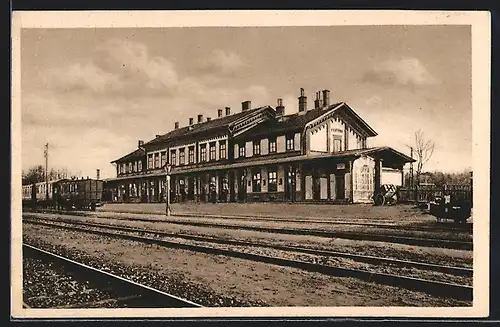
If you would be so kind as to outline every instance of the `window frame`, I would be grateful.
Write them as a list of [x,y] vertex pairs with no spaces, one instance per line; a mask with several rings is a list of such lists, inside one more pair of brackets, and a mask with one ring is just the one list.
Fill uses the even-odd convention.
[[260,140],[256,141],[253,141],[253,154],[254,156],[258,156],[261,155],[261,144]]
[[239,157],[246,157],[246,148],[245,144],[239,144],[238,147],[238,153]]
[[151,153],[152,154],[148,154],[148,160],[147,165],[148,169],[153,169],[153,154]]
[[167,163],[167,151],[162,151],[160,155],[160,167],[162,167],[166,165]]
[[[337,136],[334,136],[333,139],[333,153],[341,152],[342,150],[342,138]],[[337,146],[338,144],[338,148]]]
[[179,149],[179,165],[185,165],[185,149],[183,148],[181,149]]
[[262,192],[262,177],[260,169],[259,171],[252,172],[252,193],[258,193]]
[[160,168],[160,153],[158,152],[157,151],[154,155],[154,168],[156,169]]
[[176,150],[171,150],[170,153],[170,165],[175,166],[177,165],[177,161]]
[[269,139],[268,140],[268,152],[271,153],[276,153],[277,151],[277,138],[271,138]]
[[193,164],[195,160],[194,161],[195,153],[195,148],[194,146],[190,146],[189,148],[188,146],[188,164]]
[[215,161],[217,159],[216,154],[217,156],[216,149],[216,142],[213,142],[209,143],[208,157],[208,161]]
[[219,159],[227,159],[227,152],[226,141],[224,140],[219,142]]
[[[295,147],[295,140],[294,135],[286,135],[285,138],[285,151],[293,151]],[[288,146],[291,145],[290,147]]]
[[207,162],[207,149],[206,144],[201,144],[200,147],[200,162]]
[[276,169],[269,169],[268,172],[268,192],[277,192],[278,188],[278,184],[277,171]]

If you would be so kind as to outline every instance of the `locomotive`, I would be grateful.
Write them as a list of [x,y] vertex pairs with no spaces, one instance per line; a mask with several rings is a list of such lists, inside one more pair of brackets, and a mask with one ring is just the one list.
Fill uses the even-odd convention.
[[103,181],[95,179],[85,179],[61,179],[53,181],[36,183],[29,185],[23,185],[22,192],[23,207],[28,208],[47,208],[71,210],[73,209],[80,210],[91,210],[95,211],[97,207],[101,205],[103,190]]

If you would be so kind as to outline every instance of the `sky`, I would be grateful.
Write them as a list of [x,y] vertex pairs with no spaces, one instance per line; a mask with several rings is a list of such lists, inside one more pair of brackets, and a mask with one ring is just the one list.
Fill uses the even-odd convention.
[[185,127],[192,116],[217,117],[217,108],[231,107],[233,113],[241,110],[241,102],[250,100],[253,107],[267,105],[275,107],[277,98],[283,98],[286,114],[297,112],[300,87],[305,89],[309,108],[313,107],[315,91],[330,89],[331,102],[347,102],[379,135],[368,140],[368,146],[389,146],[408,155],[416,129],[421,129],[427,139],[435,141],[435,152],[423,171],[460,172],[472,166],[471,41],[470,26],[333,26],[311,27],[235,27],[127,28],[23,29],[21,33],[21,94],[22,170],[44,163],[43,146],[49,142],[49,168],[66,169],[80,176],[95,177],[96,169],[100,169],[102,178],[114,177],[117,171],[110,162],[136,149],[138,140],[148,141],[171,130],[176,120]]

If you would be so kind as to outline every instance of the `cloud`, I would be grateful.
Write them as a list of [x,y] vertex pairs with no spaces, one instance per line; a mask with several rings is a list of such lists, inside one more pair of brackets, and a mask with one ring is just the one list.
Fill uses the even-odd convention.
[[210,56],[199,63],[198,68],[200,72],[217,76],[233,76],[240,69],[246,65],[238,54],[234,52],[226,52],[222,50],[218,49],[219,50],[214,50]]
[[112,39],[105,42],[96,48],[90,60],[83,63],[75,63],[68,66],[48,69],[42,72],[42,78],[46,87],[50,89],[54,89],[65,92],[80,91],[103,95],[114,95],[119,94],[126,95],[143,94],[152,95],[172,92],[178,84],[178,76],[174,66],[171,62],[160,56],[151,57],[146,46],[142,44],[118,39]]
[[417,58],[405,58],[400,60],[388,60],[377,65],[365,73],[364,80],[368,82],[379,83],[391,85],[408,86],[424,86],[435,85],[438,81]]

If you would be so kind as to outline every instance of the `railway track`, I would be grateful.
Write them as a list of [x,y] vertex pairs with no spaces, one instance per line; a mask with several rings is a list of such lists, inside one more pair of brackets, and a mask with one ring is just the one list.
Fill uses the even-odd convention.
[[[435,222],[432,224],[421,226],[415,226],[410,223],[404,224],[396,224],[392,222],[384,223],[380,223],[366,222],[371,219],[365,218],[358,218],[346,220],[333,218],[331,219],[308,219],[296,217],[294,218],[279,218],[267,216],[235,215],[233,216],[210,214],[183,213],[179,214],[173,213],[172,216],[179,218],[209,218],[234,221],[236,220],[245,221],[255,221],[301,223],[322,224],[333,225],[356,226],[382,228],[399,230],[403,229],[408,230],[425,232],[430,231],[453,232],[461,231],[462,232],[472,232],[472,223],[462,225],[458,225],[450,223],[441,223]],[[46,213],[53,213],[66,214],[80,216],[94,217],[95,213],[79,211],[72,212],[64,211],[46,211]],[[143,213],[133,212],[115,212],[122,214],[124,213],[134,215],[144,215]],[[114,217],[105,212],[101,212],[99,217]],[[142,220],[148,220],[146,217]],[[139,220],[140,218],[133,218]]]
[[[355,254],[350,253],[308,248],[294,246],[274,245],[269,243],[257,242],[250,242],[209,237],[186,234],[172,233],[156,230],[138,228],[99,223],[83,222],[79,222],[68,220],[57,220],[59,221],[76,225],[101,228],[106,228],[117,231],[141,233],[143,234],[150,234],[155,236],[181,238],[188,240],[239,246],[256,246],[269,248],[286,251],[290,251],[317,255],[334,256],[347,258],[366,263],[387,264],[391,264],[403,266],[411,268],[423,269],[452,274],[459,276],[472,276],[473,270],[469,268],[440,265],[427,263],[371,256]],[[45,222],[38,220],[26,220],[29,222],[45,224]]]
[[[466,268],[443,266],[407,261],[381,258],[295,247],[266,245],[257,243],[215,239],[190,235],[181,235],[109,225],[77,222],[66,222],[67,225],[56,223],[31,220],[25,222],[77,231],[87,232],[105,236],[126,239],[139,242],[211,254],[216,254],[284,266],[292,267],[333,276],[348,277],[354,277],[359,279],[423,292],[442,297],[450,297],[467,301],[472,301],[472,287],[458,284],[377,272],[373,271],[321,264],[315,263],[316,260],[306,261],[259,254],[254,252],[209,246],[206,243],[216,243],[229,244],[233,246],[245,246],[250,247],[263,246],[289,252],[299,252],[325,256],[341,256],[365,262],[389,263],[394,265],[407,266],[413,268],[430,270],[462,276],[472,276],[472,270]],[[173,239],[168,240],[157,237],[183,238],[205,243],[201,244],[191,244]]]
[[[117,297],[105,300],[118,302],[118,307],[162,308],[202,307],[201,305],[141,284],[93,267],[84,264],[28,244],[23,243],[23,256],[40,259],[44,262],[49,262],[58,267],[63,267],[64,271],[75,278],[87,281],[99,288],[109,290]],[[96,303],[80,303],[80,304],[69,306],[74,308],[79,307],[93,307]],[[23,307],[30,308],[29,303],[23,302]]]
[[[434,247],[467,250],[472,250],[473,246],[471,241],[446,240],[435,238],[424,238],[395,235],[380,234],[345,231],[328,231],[316,229],[283,228],[269,227],[253,226],[233,224],[222,224],[207,222],[182,221],[171,219],[166,219],[158,220],[142,218],[129,218],[126,220],[137,221],[152,222],[156,221],[166,223],[186,226],[205,227],[218,228],[236,230],[245,230],[272,233],[295,235],[307,235],[334,238],[357,240],[374,241],[394,243],[419,246]],[[99,218],[117,219],[116,217],[112,217],[100,216]],[[25,216],[32,217],[30,214]]]

